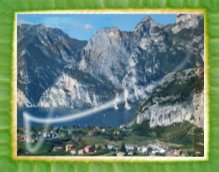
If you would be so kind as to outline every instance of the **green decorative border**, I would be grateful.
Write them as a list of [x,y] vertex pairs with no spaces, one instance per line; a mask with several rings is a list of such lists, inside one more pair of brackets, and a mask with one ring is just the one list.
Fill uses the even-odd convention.
[[[219,157],[219,139],[216,138],[219,133],[219,115],[217,118],[217,112],[219,109],[217,102],[219,94],[219,79],[217,79],[217,74],[219,70],[219,0],[134,0],[61,0],[0,0],[0,171],[5,172],[10,171],[28,172],[32,171],[37,172],[44,172],[46,171],[57,172],[61,171],[66,172],[75,171],[73,172],[86,171],[94,172],[103,171],[119,171],[128,171],[132,172],[139,171],[194,171],[219,171],[219,165],[218,161]],[[14,106],[14,100],[16,96],[12,90],[14,90],[14,72],[13,64],[15,63],[13,57],[13,44],[14,22],[16,12],[42,11],[55,10],[105,10],[109,9],[116,10],[121,10],[130,9],[135,10],[139,9],[144,10],[175,10],[177,11],[186,9],[193,10],[205,10],[205,39],[207,39],[205,46],[206,53],[208,56],[207,61],[205,61],[207,72],[208,98],[209,102],[208,106],[209,112],[209,127],[208,160],[206,161],[143,161],[119,162],[115,161],[107,162],[95,161],[61,161],[51,160],[47,161],[43,160],[22,160],[14,159],[13,152],[13,143],[14,129],[13,116],[15,111]]]
[[[14,31],[13,38],[14,43],[13,50],[13,72],[14,70],[13,77],[12,81],[13,85],[14,96],[12,99],[14,104],[12,114],[12,129],[14,134],[12,134],[12,146],[13,144],[12,154],[13,158],[17,160],[37,160],[52,161],[50,160],[57,161],[71,161],[78,162],[82,161],[89,162],[93,161],[94,162],[107,162],[105,161],[112,162],[130,162],[137,161],[135,162],[156,161],[198,161],[204,161],[208,160],[208,110],[207,105],[208,101],[207,86],[208,86],[207,81],[207,59],[208,61],[207,54],[207,48],[205,48],[204,55],[205,59],[204,59],[206,63],[204,64],[205,74],[205,88],[204,90],[205,94],[204,99],[205,97],[204,122],[204,157],[156,157],[150,158],[152,157],[105,157],[101,156],[93,157],[86,156],[80,157],[68,156],[17,156],[17,128],[16,126],[17,118],[16,112],[17,114],[16,105],[17,104],[16,97],[17,91],[16,86],[17,80],[16,76],[17,76],[16,72],[17,62],[16,63],[17,55],[17,15],[20,14],[68,14],[122,14],[158,14],[163,13],[161,14],[177,13],[196,14],[200,14],[204,15],[204,20],[205,18],[206,11],[202,9],[198,9],[193,10],[189,9],[156,9],[150,10],[152,9],[146,9],[148,10],[142,9],[137,8],[135,9],[109,9],[81,10],[73,9],[75,10],[45,10],[31,11],[33,10],[23,12],[21,11],[14,13]],[[204,36],[206,39],[206,25],[205,23]],[[204,46],[206,47],[206,41],[208,40],[204,39]]]

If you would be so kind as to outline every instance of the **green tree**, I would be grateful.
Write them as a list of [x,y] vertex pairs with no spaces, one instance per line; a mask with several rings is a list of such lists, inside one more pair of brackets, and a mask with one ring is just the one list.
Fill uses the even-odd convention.
[[121,145],[120,151],[122,152],[126,152],[126,149],[124,141]]

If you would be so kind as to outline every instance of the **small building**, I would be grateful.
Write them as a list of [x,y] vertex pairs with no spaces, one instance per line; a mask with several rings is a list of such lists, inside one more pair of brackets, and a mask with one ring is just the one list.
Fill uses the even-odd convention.
[[44,138],[47,138],[47,133],[45,132],[42,134]]
[[61,146],[54,146],[52,151],[55,152],[63,150],[63,147]]
[[165,156],[175,156],[174,153],[174,151],[172,150],[168,150],[167,152],[166,150]]
[[174,150],[173,154],[175,155],[173,156],[181,156],[182,155],[182,151],[180,150]]
[[87,146],[84,148],[84,152],[87,153],[93,152],[94,150],[92,146]]
[[133,156],[134,155],[134,151],[129,151],[128,154],[128,156]]
[[182,156],[182,151],[180,150],[168,150],[165,152],[165,156]]
[[77,155],[78,153],[79,152],[75,149],[74,149],[69,152],[73,155]]
[[138,148],[134,145],[128,144],[125,145],[126,150],[130,151],[128,150],[133,151],[134,151]]
[[165,155],[166,151],[165,149],[160,149],[160,154]]
[[27,137],[25,139],[26,144],[27,143],[34,143],[35,142],[33,138]]
[[106,131],[105,127],[104,129],[103,127],[101,130],[102,133],[105,133]]
[[148,150],[149,149],[145,146],[141,146],[143,147],[138,147],[137,150],[138,153],[142,154],[146,154]]
[[68,152],[69,152],[74,149],[74,145],[72,144],[66,144],[65,147],[65,151]]
[[52,136],[49,132],[47,135],[47,138],[52,138]]
[[84,149],[80,149],[79,151],[78,149],[78,155],[83,155],[84,153]]
[[23,142],[25,141],[25,137],[22,135],[20,136],[18,136],[18,141]]
[[[202,153],[201,152],[197,150],[195,153],[196,156],[202,156]],[[181,152],[181,154],[182,154],[182,153]]]
[[120,157],[125,156],[125,152],[119,152],[115,155]]
[[113,133],[113,134],[118,136],[119,135],[121,134],[119,130],[115,130]]
[[108,150],[112,150],[114,147],[112,144],[108,144],[107,147]]
[[94,148],[95,146],[95,149],[105,149],[106,148],[105,145],[101,144],[95,144]]
[[95,135],[95,131],[89,131],[87,135],[90,136],[94,136]]

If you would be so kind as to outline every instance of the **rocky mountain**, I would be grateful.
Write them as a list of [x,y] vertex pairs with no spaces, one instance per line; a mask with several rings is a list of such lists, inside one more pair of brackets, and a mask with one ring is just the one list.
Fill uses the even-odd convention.
[[[97,106],[105,102],[109,99],[110,96],[114,95],[114,90],[112,84],[104,85],[108,83],[107,82],[107,81],[103,83],[96,79],[90,75],[77,70],[73,71],[71,70],[73,69],[68,69],[66,68],[62,74],[56,81],[54,85],[46,90],[42,95],[37,106],[46,108],[50,107],[61,108],[67,107],[68,108],[79,108],[83,109]],[[56,98],[59,97],[58,99]]]
[[161,126],[167,126],[171,124],[180,122],[185,121],[189,121],[195,124],[199,127],[203,128],[204,124],[204,94],[203,90],[204,84],[204,73],[203,68],[199,67],[201,68],[196,68],[183,70],[179,72],[174,72],[170,73],[163,78],[153,89],[144,102],[140,105],[139,110],[139,114],[137,115],[136,122],[141,124],[145,120],[150,120],[150,127]]
[[[71,38],[59,29],[46,27],[45,25],[31,25],[23,24],[17,26],[17,65],[18,71],[17,76],[18,94],[18,98],[27,97],[23,99],[28,99],[28,102],[33,105],[37,104],[43,92],[51,86],[61,74],[65,65],[71,62],[76,65],[80,57],[80,52],[86,43],[86,41],[81,41]],[[25,107],[28,104],[24,104]]]
[[[115,27],[98,30],[88,42],[76,40],[71,38],[60,30],[42,25],[18,25],[18,107],[26,106],[51,107],[61,108],[65,107],[78,108],[88,108],[97,106],[120,95],[124,96],[126,109],[135,108],[139,107],[139,111],[137,115],[137,123],[140,123],[146,119],[150,119],[150,126],[167,125],[185,120],[194,121],[198,120],[197,125],[202,127],[203,101],[203,72],[204,60],[203,56],[204,44],[204,19],[202,15],[192,14],[193,15],[181,14],[177,16],[176,24],[159,25],[150,17],[146,16],[137,25],[133,31],[122,31]],[[173,89],[177,92],[172,93]],[[200,88],[197,92],[196,88]]]
[[98,31],[91,39],[83,50],[82,58],[80,62],[79,69],[84,72],[89,73],[100,79],[106,79],[110,81],[116,88],[121,88],[121,81],[124,77],[127,72],[128,62],[129,57],[131,53],[132,47],[132,33],[120,31],[118,28],[105,28],[105,29]]

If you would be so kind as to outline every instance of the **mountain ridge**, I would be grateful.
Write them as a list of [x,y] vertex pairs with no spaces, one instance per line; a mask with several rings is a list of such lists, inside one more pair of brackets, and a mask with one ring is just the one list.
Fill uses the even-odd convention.
[[[23,25],[18,27],[18,108],[35,106],[43,108],[53,107],[58,108],[65,108],[67,107],[85,109],[94,107],[103,104],[107,101],[115,98],[119,94],[124,96],[126,108],[137,108],[139,104],[146,101],[148,95],[154,91],[148,88],[172,72],[176,73],[181,71],[192,70],[203,68],[204,64],[203,52],[204,46],[204,29],[203,25],[204,19],[202,15],[189,15],[183,14],[177,16],[177,21],[175,24],[161,25],[157,24],[151,17],[145,16],[136,26],[134,30],[129,32],[121,30],[115,27],[105,28],[96,32],[88,42],[73,39],[59,29],[50,28],[42,25],[32,26]],[[136,116],[141,120],[148,119],[148,115],[141,113]],[[197,95],[195,99],[200,99],[201,95]],[[134,98],[128,99],[129,95],[133,95]],[[182,117],[181,121],[187,119]],[[151,127],[155,126],[151,122]],[[201,126],[201,122],[196,124]],[[173,123],[169,121],[168,125]]]

